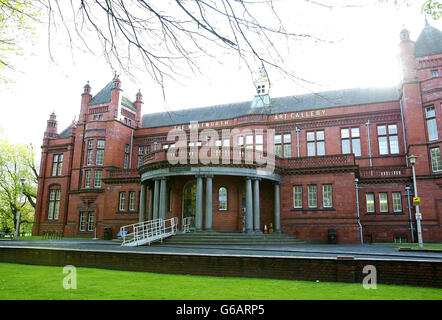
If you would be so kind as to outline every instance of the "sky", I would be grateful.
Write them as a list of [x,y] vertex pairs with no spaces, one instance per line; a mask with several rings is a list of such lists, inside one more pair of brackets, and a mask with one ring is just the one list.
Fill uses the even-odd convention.
[[[316,6],[291,7],[295,1],[290,1],[286,5],[283,0],[278,5],[287,6],[287,10],[282,10],[281,19],[289,25],[295,22],[298,29],[315,33],[325,38],[338,40],[328,44],[311,44],[302,42],[288,50],[290,67],[300,76],[312,82],[312,85],[299,86],[275,69],[267,68],[272,84],[270,97],[288,96],[314,91],[318,92],[343,88],[366,87],[379,87],[397,85],[399,78],[398,53],[399,33],[404,26],[409,30],[411,39],[415,41],[425,24],[424,16],[420,13],[418,5],[398,9],[385,4],[360,8],[327,9]],[[36,148],[38,158],[47,119],[52,112],[56,112],[59,133],[79,115],[82,88],[89,80],[93,96],[112,79],[114,72],[102,56],[71,50],[64,39],[53,39],[52,61],[49,55],[46,26],[40,25],[36,28],[35,45],[23,56],[13,57],[16,71],[8,76],[15,82],[0,86],[0,132],[13,143],[32,143]],[[139,88],[145,97],[142,114],[252,100],[256,91],[249,70],[239,63],[238,57],[232,54],[217,57],[221,63],[210,62],[207,58],[200,61],[204,75],[190,75],[179,82],[166,81],[166,101],[161,90],[147,75],[140,73],[134,82],[125,74],[119,74],[126,96],[134,98]],[[431,24],[442,31],[442,21],[429,20]],[[260,18],[267,19],[264,13]]]

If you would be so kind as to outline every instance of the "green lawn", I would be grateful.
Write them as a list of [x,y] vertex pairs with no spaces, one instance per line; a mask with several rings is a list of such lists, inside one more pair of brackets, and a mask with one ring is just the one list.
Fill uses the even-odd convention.
[[0,263],[0,299],[101,299],[182,299],[189,300],[200,299],[205,300],[218,299],[222,300],[231,299],[275,300],[300,299],[318,300],[355,299],[399,299],[403,300],[418,299],[442,299],[442,289],[386,285],[378,285],[376,290],[365,290],[361,284],[352,284],[260,279],[210,277],[204,276],[174,275],[97,269],[91,268],[77,268],[77,290],[65,290],[62,285],[65,275],[62,267],[36,266],[5,263]]
[[[374,243],[374,245],[391,245],[396,246],[399,248],[407,247],[408,248],[419,249],[419,247],[418,243]],[[424,243],[423,249],[442,249],[442,244],[438,243]]]

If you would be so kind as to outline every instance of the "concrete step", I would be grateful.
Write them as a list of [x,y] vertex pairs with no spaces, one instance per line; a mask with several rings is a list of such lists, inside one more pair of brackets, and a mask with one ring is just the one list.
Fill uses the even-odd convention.
[[217,232],[194,232],[196,233],[178,234],[165,240],[163,244],[170,245],[276,245],[280,246],[304,243],[304,241],[283,233],[263,234],[256,234]]

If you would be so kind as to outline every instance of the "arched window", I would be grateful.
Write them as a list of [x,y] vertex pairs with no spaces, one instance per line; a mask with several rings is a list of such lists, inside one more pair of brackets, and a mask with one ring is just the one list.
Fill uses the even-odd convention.
[[53,186],[49,191],[49,197],[48,216],[48,220],[58,220],[59,217],[60,201],[61,190],[59,186]]
[[228,203],[227,190],[225,187],[220,187],[219,190],[219,210],[222,211],[226,211],[228,207]]

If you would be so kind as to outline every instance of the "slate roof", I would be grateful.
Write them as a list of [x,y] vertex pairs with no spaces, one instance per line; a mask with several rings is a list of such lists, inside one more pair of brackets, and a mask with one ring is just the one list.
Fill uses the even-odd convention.
[[187,124],[191,121],[196,121],[200,122],[234,118],[245,114],[268,113],[272,114],[331,108],[336,107],[375,103],[391,101],[398,101],[397,87],[387,87],[383,88],[359,88],[330,91],[325,92],[275,98],[271,98],[271,109],[252,107],[252,101],[210,106],[206,107],[186,109],[175,111],[146,114],[142,116],[142,128],[149,128],[182,124]]
[[58,138],[65,138],[69,137],[71,130],[73,124],[70,124],[67,128],[62,131],[58,136]]
[[415,55],[416,57],[434,54],[438,53],[442,53],[442,32],[434,27],[427,23],[415,43]]
[[[89,101],[88,105],[95,105],[110,102],[111,98],[111,91],[113,87],[113,80],[112,80],[102,89]],[[132,101],[123,94],[121,100],[124,105],[129,108],[136,112],[137,112],[137,108],[135,106]]]

